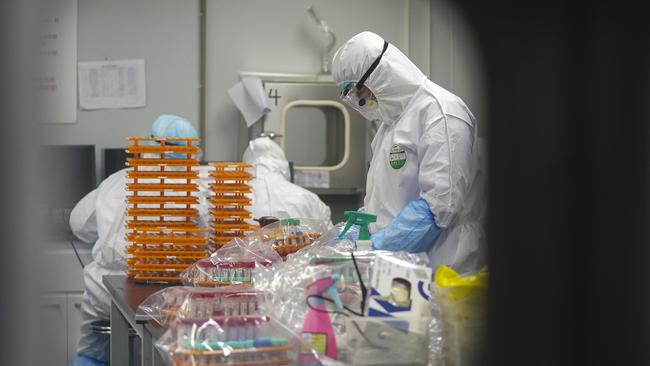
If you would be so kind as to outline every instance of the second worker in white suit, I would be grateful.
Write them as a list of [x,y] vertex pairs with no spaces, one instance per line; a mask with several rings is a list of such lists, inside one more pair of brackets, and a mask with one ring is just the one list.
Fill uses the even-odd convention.
[[291,218],[303,218],[316,219],[331,226],[331,215],[330,208],[321,201],[316,194],[289,181],[290,177],[289,165],[284,153],[280,146],[267,137],[259,137],[249,142],[249,145],[243,155],[243,161],[252,165],[254,178],[250,183],[254,191],[252,213],[254,218],[266,216],[273,216],[280,219]]

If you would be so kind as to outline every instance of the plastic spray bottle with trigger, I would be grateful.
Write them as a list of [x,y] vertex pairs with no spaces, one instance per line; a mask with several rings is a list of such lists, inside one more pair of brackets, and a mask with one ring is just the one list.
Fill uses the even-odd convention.
[[313,281],[306,287],[307,295],[308,311],[303,324],[302,335],[303,341],[313,349],[316,354],[307,349],[302,348],[300,356],[300,364],[304,366],[307,365],[322,365],[318,360],[317,355],[324,355],[334,360],[337,358],[337,351],[336,340],[333,326],[324,299],[323,294],[327,293],[330,299],[335,303],[337,310],[342,310],[343,306],[337,292],[336,280],[329,276]]
[[359,236],[356,242],[356,250],[371,251],[371,244],[369,228],[369,224],[376,222],[378,216],[371,214],[358,211],[345,211],[344,214],[348,219],[343,231],[339,235],[339,239],[342,239],[348,231],[353,225],[359,225]]

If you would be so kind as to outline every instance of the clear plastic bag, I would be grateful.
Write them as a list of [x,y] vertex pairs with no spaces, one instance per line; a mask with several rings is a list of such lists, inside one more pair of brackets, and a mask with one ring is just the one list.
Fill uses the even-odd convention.
[[[301,355],[307,354],[318,360],[322,359],[311,350],[305,347],[305,343],[296,335],[268,316],[233,316],[229,317],[214,317],[205,319],[177,320],[159,339],[155,344],[162,354],[167,355],[167,364],[177,366],[193,366],[197,365],[208,366],[237,365],[292,365],[303,364],[300,360]],[[320,364],[327,364],[327,362],[316,361]]]
[[429,366],[445,366],[445,354],[444,333],[442,327],[440,316],[440,310],[436,300],[432,297],[429,305],[430,305],[431,318],[429,322]]
[[169,326],[172,322],[178,319],[184,319],[203,318],[217,316],[232,316],[255,315],[261,314],[261,307],[267,296],[259,291],[227,287],[223,288],[209,288],[177,286],[163,289],[151,295],[140,304],[136,312],[136,320],[152,320],[165,327]]
[[483,269],[477,273],[464,275],[460,275],[450,268],[443,265],[438,268],[435,274],[435,282],[433,290],[435,304],[433,308],[432,336],[430,350],[432,354],[432,359],[436,361],[438,365],[453,366],[477,365],[484,349],[485,313],[485,300],[487,292],[487,269]]
[[317,241],[327,229],[327,223],[320,220],[297,218],[285,219],[272,223],[247,236],[243,240],[246,245],[264,245],[272,247],[282,258],[303,248],[307,247]]
[[272,247],[256,241],[248,242],[240,238],[236,238],[228,244],[214,253],[211,257],[197,261],[180,275],[182,283],[187,286],[205,287],[238,286],[249,287],[253,285],[253,274],[257,269],[271,266],[275,263],[281,263],[282,259]]
[[[320,312],[327,312],[333,327],[337,351],[337,359],[341,364],[352,365],[393,365],[402,364],[425,365],[428,359],[428,328],[409,326],[420,319],[404,319],[364,316],[367,310],[373,262],[379,253],[406,260],[412,263],[428,265],[428,257],[423,254],[412,254],[401,252],[349,252],[350,240],[337,238],[329,241],[322,240],[309,247],[288,256],[286,261],[264,272],[259,272],[255,281],[256,288],[270,295],[270,299],[266,304],[269,308],[269,313],[297,334],[303,333],[309,311],[314,308],[314,300],[321,300],[322,309],[315,309]],[[330,279],[336,285],[336,294],[341,306],[337,306],[336,301],[329,292],[316,296],[309,290],[310,286],[321,279]],[[391,341],[409,341],[407,345]],[[329,237],[327,232],[322,238]]]
[[389,317],[358,317],[354,316],[345,319],[345,330],[337,343],[339,348],[339,361],[347,365],[428,365],[428,347],[429,335],[427,330],[421,333],[408,326],[413,320],[409,319]]
[[268,303],[275,317],[294,332],[300,333],[308,310],[308,293],[307,286],[322,278],[331,277],[336,284],[337,293],[343,306],[350,310],[337,311],[331,302],[326,303],[336,330],[337,325],[342,325],[345,313],[362,315],[365,292],[359,280],[359,272],[365,285],[369,276],[369,270],[374,254],[370,252],[353,257],[347,249],[344,242],[339,246],[315,245],[288,256],[285,262],[263,272],[258,272],[255,277],[255,289],[269,293],[271,297]]

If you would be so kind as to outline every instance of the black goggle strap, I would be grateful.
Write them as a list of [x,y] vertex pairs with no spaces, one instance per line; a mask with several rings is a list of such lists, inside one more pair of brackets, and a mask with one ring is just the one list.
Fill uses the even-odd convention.
[[359,81],[356,84],[356,89],[359,90],[364,86],[366,80],[375,69],[378,65],[382,57],[386,51],[388,47],[389,43],[388,42],[384,40],[384,44],[383,49],[381,53],[375,60]]

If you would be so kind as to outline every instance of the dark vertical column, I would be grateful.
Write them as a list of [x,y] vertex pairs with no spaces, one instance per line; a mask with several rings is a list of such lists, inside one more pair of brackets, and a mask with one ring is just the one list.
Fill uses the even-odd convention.
[[486,66],[488,88],[490,172],[488,233],[490,277],[489,322],[485,365],[650,365],[650,301],[650,198],[650,54],[650,11],[647,3],[573,1],[569,2],[476,2],[461,0],[460,5],[477,34]]

